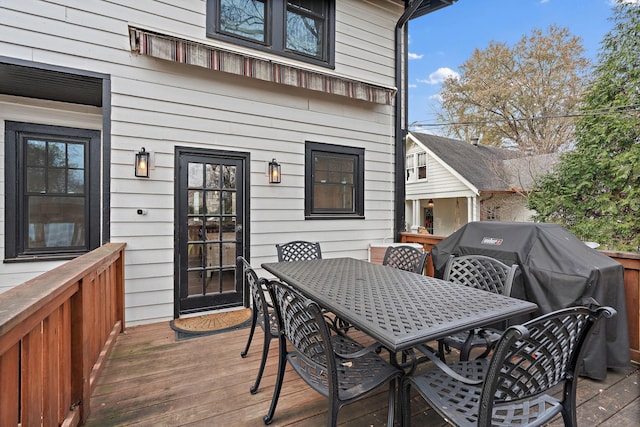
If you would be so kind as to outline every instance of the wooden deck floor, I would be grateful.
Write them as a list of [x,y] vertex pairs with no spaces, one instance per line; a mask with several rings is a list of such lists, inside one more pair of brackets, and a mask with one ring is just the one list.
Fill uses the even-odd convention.
[[[276,373],[277,341],[273,340],[269,359],[259,392],[253,396],[249,392],[259,365],[263,332],[258,329],[248,356],[244,360],[239,355],[246,341],[248,329],[179,341],[175,341],[175,334],[166,322],[130,328],[118,337],[117,343],[106,364],[93,394],[91,413],[86,426],[261,426],[263,417],[269,406]],[[579,400],[578,417],[580,426],[604,426],[619,427],[640,425],[640,371],[637,365],[621,371],[610,371],[606,380],[600,382],[581,379],[578,390]],[[322,426],[326,424],[326,400],[307,386],[291,371],[287,371],[273,426]],[[377,394],[340,410],[339,421],[340,426],[386,426],[387,408],[387,397],[385,389]],[[423,401],[414,396],[412,403],[412,426],[429,426],[447,425]],[[563,425],[556,418],[552,425]]]

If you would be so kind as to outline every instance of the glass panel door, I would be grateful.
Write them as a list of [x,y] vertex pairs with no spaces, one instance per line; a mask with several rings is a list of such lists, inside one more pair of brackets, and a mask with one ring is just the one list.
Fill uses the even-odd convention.
[[179,199],[184,203],[179,209],[178,246],[185,249],[180,254],[179,307],[178,314],[217,309],[243,305],[243,291],[242,280],[235,275],[235,258],[243,253],[243,170],[243,159],[197,155],[183,155],[180,160]]

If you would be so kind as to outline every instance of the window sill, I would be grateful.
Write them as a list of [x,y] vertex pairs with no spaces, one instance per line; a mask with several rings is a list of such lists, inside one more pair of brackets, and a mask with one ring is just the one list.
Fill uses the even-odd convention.
[[356,215],[350,215],[328,214],[323,215],[319,214],[314,215],[309,215],[305,216],[305,220],[360,220],[364,220],[366,216]]
[[65,261],[74,259],[82,255],[87,252],[83,252],[79,253],[68,254],[70,253],[55,255],[56,254],[29,255],[25,255],[13,258],[7,258],[2,261],[7,264],[12,263],[37,262],[46,261]]

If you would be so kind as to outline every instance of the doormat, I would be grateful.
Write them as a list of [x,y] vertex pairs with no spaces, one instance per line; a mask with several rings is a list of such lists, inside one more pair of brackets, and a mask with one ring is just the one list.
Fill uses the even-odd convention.
[[249,307],[245,309],[216,313],[181,319],[175,319],[170,322],[170,326],[176,333],[176,340],[192,338],[200,336],[204,336],[243,328],[250,325],[252,311]]

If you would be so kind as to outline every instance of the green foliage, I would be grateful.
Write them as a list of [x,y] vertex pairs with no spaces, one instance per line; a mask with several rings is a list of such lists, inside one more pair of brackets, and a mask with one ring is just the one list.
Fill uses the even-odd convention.
[[507,146],[538,153],[552,153],[573,140],[574,120],[571,116],[576,110],[582,97],[585,84],[585,75],[590,64],[583,56],[584,49],[580,38],[571,35],[568,29],[551,26],[546,33],[535,29],[529,36],[525,36],[513,47],[493,40],[485,50],[475,50],[472,56],[460,68],[460,77],[447,79],[442,86],[442,108],[438,115],[440,121],[448,123],[447,131],[450,137],[469,141],[473,137],[481,137],[484,145]]
[[596,241],[611,249],[620,250],[639,250],[640,246],[640,6],[629,4],[620,4],[614,8],[614,28],[605,36],[592,83],[586,93],[583,109],[584,116],[576,124],[576,148],[562,157],[554,172],[542,178],[529,197],[529,207],[537,212],[536,220],[561,223],[582,239]]

